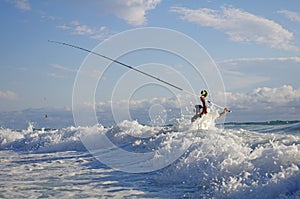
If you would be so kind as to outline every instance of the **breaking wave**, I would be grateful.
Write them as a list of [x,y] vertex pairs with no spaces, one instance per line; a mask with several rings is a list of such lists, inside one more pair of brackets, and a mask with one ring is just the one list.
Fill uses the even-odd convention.
[[[239,124],[227,124],[224,129],[216,128],[210,117],[200,123],[200,129],[198,123],[191,125],[189,121],[183,121],[173,126],[154,126],[142,125],[135,121],[124,121],[116,126],[106,127],[99,125],[92,127],[70,127],[58,129],[36,129],[30,124],[26,130],[0,129],[0,150],[10,150],[22,153],[47,153],[63,151],[71,151],[86,152],[87,150],[81,141],[81,137],[88,135],[96,138],[100,133],[106,135],[112,143],[126,151],[141,153],[149,152],[156,150],[162,155],[166,154],[174,148],[180,148],[188,146],[185,152],[168,166],[157,171],[153,178],[158,184],[166,185],[177,184],[196,187],[197,192],[191,193],[185,197],[220,198],[297,198],[300,194],[300,136],[299,132],[300,122],[285,123],[279,122],[275,124],[266,123],[252,124],[247,123]],[[110,161],[115,161],[113,156]]]

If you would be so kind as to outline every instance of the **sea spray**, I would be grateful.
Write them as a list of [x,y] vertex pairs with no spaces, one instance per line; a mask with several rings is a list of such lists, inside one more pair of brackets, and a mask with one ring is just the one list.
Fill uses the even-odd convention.
[[[118,197],[122,192],[126,197],[138,192],[140,197],[168,197],[172,192],[172,197],[179,198],[185,197],[190,198],[297,198],[300,194],[300,136],[299,131],[300,123],[274,125],[270,124],[231,124],[225,129],[214,127],[206,129],[199,129],[198,125],[192,126],[188,119],[174,126],[156,126],[142,125],[135,121],[124,121],[117,126],[105,127],[101,125],[90,127],[69,127],[57,129],[36,129],[31,124],[26,130],[0,129],[1,171],[2,179],[14,179],[7,184],[10,188],[1,188],[1,192],[7,195],[21,196],[21,191],[11,188],[17,185],[27,191],[22,191],[22,195],[35,195],[37,187],[28,185],[31,183],[29,176],[35,176],[34,181],[40,184],[40,189],[53,189],[53,196],[60,196],[63,191],[72,196],[78,196],[82,193],[88,194],[85,189],[97,194],[106,193],[106,196]],[[177,149],[186,149],[179,157],[162,168],[148,173],[134,174],[119,171],[109,168],[93,157],[82,143],[82,137],[87,136],[94,140],[97,147],[96,137],[100,134],[105,135],[118,147],[126,151],[136,153],[144,153],[156,150],[153,156],[161,162],[163,156],[168,160],[170,152]],[[76,184],[80,178],[82,187],[78,190],[68,191],[70,183]],[[123,156],[127,163],[134,163],[134,156]],[[61,183],[49,184],[41,183],[58,178]],[[120,160],[117,156],[107,156],[112,163]],[[107,182],[115,182],[115,185],[106,186]],[[91,188],[93,186],[98,187],[101,193]],[[141,162],[135,162],[137,169]],[[84,179],[96,179],[88,181]],[[109,190],[120,190],[115,192]]]

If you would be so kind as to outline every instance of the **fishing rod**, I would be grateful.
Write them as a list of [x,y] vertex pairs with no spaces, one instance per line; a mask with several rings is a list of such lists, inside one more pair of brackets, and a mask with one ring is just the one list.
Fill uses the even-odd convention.
[[[119,61],[106,56],[84,48],[70,44],[63,42],[48,40],[48,42],[57,44],[62,45],[68,46],[74,48],[85,51],[111,61],[121,65],[135,71],[140,73],[146,76],[150,77],[154,79],[170,86],[176,89],[191,95],[198,97],[198,96],[193,93],[190,92],[183,89],[182,88],[168,82],[150,74],[140,70],[134,67],[127,64],[123,63]],[[224,109],[224,107],[220,106],[215,104],[210,101],[207,101],[210,103],[222,109]]]
[[[221,109],[225,109],[225,108],[214,103],[208,100],[207,102]],[[233,112],[230,110],[228,110],[228,112]]]
[[161,78],[156,77],[152,75],[142,71],[131,66],[126,64],[119,61],[106,56],[92,51],[81,47],[66,43],[62,42],[48,40],[48,42],[64,45],[75,48],[85,51],[90,53],[101,57],[111,61],[117,63],[126,67],[130,69],[143,74],[147,76],[157,80],[181,91],[183,91],[183,89],[175,85],[160,79]]

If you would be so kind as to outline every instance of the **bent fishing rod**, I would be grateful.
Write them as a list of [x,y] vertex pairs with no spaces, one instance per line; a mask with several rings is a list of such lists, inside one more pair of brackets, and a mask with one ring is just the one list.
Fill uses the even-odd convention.
[[[180,87],[177,86],[159,78],[150,74],[140,70],[134,67],[127,64],[123,63],[119,61],[106,56],[90,50],[77,46],[63,42],[48,40],[48,42],[57,44],[62,45],[68,46],[73,48],[88,52],[95,55],[111,61],[121,65],[135,71],[140,73],[144,75],[154,79],[168,85],[176,89],[191,95],[198,97],[198,96],[191,92],[185,90]],[[212,101],[208,101],[208,103],[210,103],[222,109],[224,109],[224,107],[223,107],[211,102]]]
[[130,69],[143,74],[147,76],[157,80],[168,85],[173,87],[181,91],[185,91],[183,89],[175,85],[160,79],[161,78],[156,77],[152,75],[142,71],[131,66],[126,64],[119,61],[106,56],[95,52],[81,47],[66,43],[62,42],[48,40],[48,42],[54,43],[62,45],[64,45],[75,48],[85,51],[90,53],[101,57],[111,61],[117,63],[126,67]]

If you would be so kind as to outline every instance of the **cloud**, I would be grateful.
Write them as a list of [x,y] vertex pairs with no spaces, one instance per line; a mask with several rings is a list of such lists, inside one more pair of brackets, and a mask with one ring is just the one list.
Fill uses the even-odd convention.
[[278,88],[262,87],[254,89],[247,93],[226,93],[228,102],[232,104],[239,104],[240,106],[249,107],[249,105],[257,107],[261,107],[263,111],[264,110],[270,106],[275,107],[283,106],[300,105],[300,89],[295,89],[290,85],[284,85]]
[[286,17],[292,21],[300,22],[300,13],[295,12],[287,10],[279,10],[278,13],[282,14]]
[[286,84],[295,85],[299,85],[299,79],[297,75],[299,70],[300,57],[254,57],[252,58],[241,58],[229,59],[216,62],[223,76],[224,83],[229,90],[242,89],[248,88],[247,89],[268,85],[282,85]]
[[286,50],[292,50],[294,51],[299,50],[297,47],[291,44],[294,38],[293,32],[290,32],[277,23],[271,20],[261,17],[255,15],[244,11],[240,9],[222,7],[222,10],[215,10],[207,8],[202,8],[195,10],[190,9],[182,7],[172,7],[170,11],[178,13],[182,15],[182,19],[191,22],[196,23],[202,26],[212,27],[218,30],[224,31],[229,37],[231,41],[240,42],[253,42],[259,44],[264,44],[269,46],[275,48]]
[[[121,110],[125,109],[129,106],[131,110],[145,110],[149,109],[152,105],[157,104],[159,104],[166,108],[180,108],[181,105],[185,106],[188,104],[186,100],[183,101],[183,97],[185,99],[192,100],[189,98],[184,95],[185,96],[179,96],[184,104],[180,104],[178,100],[178,99],[173,98],[161,97],[157,97],[149,99],[144,99],[124,100],[112,101],[110,100],[97,102],[96,106],[98,110],[105,111],[109,110],[113,106],[118,109]],[[86,102],[85,104],[84,102],[84,106],[90,107],[94,107],[94,105],[95,104]]]
[[62,79],[66,77],[64,76],[53,73],[49,73],[48,76],[53,77],[58,79]]
[[56,69],[62,70],[70,72],[72,72],[76,73],[78,71],[75,69],[73,69],[59,65],[60,64],[51,64],[49,65]]
[[[80,75],[84,75],[88,78],[96,78],[98,79],[101,72],[101,70],[100,69],[88,70],[84,70],[74,69],[63,66],[59,64],[50,64],[50,66],[56,69],[63,71],[74,73],[80,73]],[[65,78],[65,76],[59,75],[55,73],[49,73],[48,75],[55,78]],[[105,77],[102,78],[105,79]]]
[[108,112],[113,108],[122,111],[127,110],[128,106],[130,110],[141,110],[145,111],[149,110],[151,106],[156,105],[160,105],[166,109],[178,109],[182,108],[185,112],[186,111],[186,107],[191,107],[191,111],[194,108],[192,102],[193,101],[195,100],[195,96],[187,95],[184,93],[180,93],[173,97],[156,97],[152,98],[136,99],[132,99],[128,100],[128,99],[113,100],[99,101],[94,104],[94,102],[88,102],[82,103],[82,109],[92,108],[96,107],[97,111],[104,112]]
[[28,0],[10,0],[9,2],[11,3],[17,8],[23,11],[27,11],[31,10],[31,8],[30,4]]
[[[91,3],[94,8],[98,9],[101,14],[106,13],[112,14],[125,21],[130,25],[135,26],[139,26],[147,24],[147,20],[146,16],[148,11],[155,9],[157,5],[162,1],[160,0],[103,0],[101,1],[88,2],[82,1],[85,4]],[[89,25],[83,23],[77,20],[74,20],[67,24],[63,24],[56,26],[59,29],[67,31],[74,35],[83,35],[88,36],[93,39],[103,40],[110,36],[111,32],[107,26],[103,26],[93,27]],[[58,17],[44,17],[47,19],[56,20]]]
[[47,20],[52,21],[61,20],[62,18],[63,17],[55,16],[50,16],[44,15],[42,16],[41,17],[41,21],[49,21]]
[[289,62],[293,62],[300,63],[300,57],[271,57],[269,58],[258,57],[254,58],[242,58],[230,59],[217,62],[217,64],[231,64],[235,65],[241,62],[259,62],[272,61]]
[[[227,99],[226,105],[234,112],[227,114],[227,121],[256,121],[279,120],[290,120],[299,119],[300,115],[300,88],[296,89],[289,85],[284,85],[280,87],[258,87],[247,92],[224,92]],[[137,117],[140,118],[146,114],[147,115],[151,112],[151,108],[160,104],[170,117],[180,118],[180,113],[184,114],[187,119],[192,116],[194,107],[195,104],[200,103],[199,99],[195,99],[193,96],[183,95],[177,95],[177,99],[170,97],[159,97],[147,99],[143,99],[111,101],[110,100],[98,102],[94,105],[93,103],[86,103],[85,106],[90,107],[95,107],[99,115],[106,114],[108,118],[113,119],[112,112],[112,106],[116,112],[121,114],[126,113],[126,108],[129,108],[129,113],[138,113]],[[224,106],[224,93],[214,93],[214,95],[208,97],[212,102]],[[91,110],[90,108],[82,107],[82,110]]]
[[155,9],[157,5],[162,1],[160,0],[113,0],[115,1],[107,0],[102,0],[101,3],[106,9],[107,11],[112,13],[118,17],[124,20],[129,24],[133,26],[137,26],[144,25],[148,22],[147,21],[146,15],[149,10]]
[[62,25],[57,26],[57,28],[62,30],[69,31],[74,35],[86,35],[93,39],[102,40],[109,36],[109,31],[107,27],[105,26],[95,27],[91,27],[82,23],[82,22],[75,20],[68,24]]
[[[230,121],[256,121],[279,120],[298,120],[300,116],[300,88],[296,89],[289,85],[284,85],[280,87],[260,87],[253,89],[247,93],[235,92],[226,92],[227,104],[233,111],[233,113],[226,115]],[[218,96],[215,97],[218,98]]]
[[17,99],[17,94],[15,92],[9,91],[0,91],[0,99],[13,100]]
[[236,89],[242,89],[246,88],[251,87],[258,84],[264,83],[268,81],[270,81],[270,77],[263,75],[251,74],[246,72],[242,72],[234,70],[230,70],[222,69],[223,79],[227,89],[233,90]]
[[56,27],[62,30],[70,30],[72,28],[70,26],[64,25],[60,25]]
[[72,33],[76,35],[90,35],[95,33],[96,31],[89,27],[89,26],[82,24],[80,23],[82,22],[76,21],[72,21],[71,24],[73,26]]
[[[51,64],[49,65],[56,69],[69,72],[76,73],[77,73],[77,70],[76,69],[72,69],[58,64]],[[65,78],[65,76],[54,73],[49,73],[48,76],[53,77],[57,79],[61,79]]]

